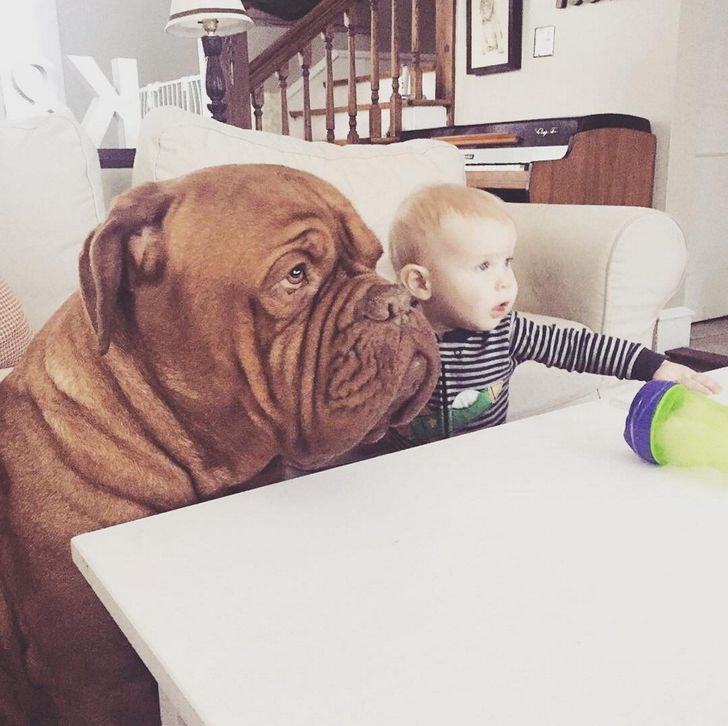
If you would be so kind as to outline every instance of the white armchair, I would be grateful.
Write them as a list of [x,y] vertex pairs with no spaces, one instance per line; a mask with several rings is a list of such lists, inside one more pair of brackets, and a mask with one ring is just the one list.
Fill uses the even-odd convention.
[[[574,321],[601,333],[631,339],[651,347],[658,315],[680,286],[686,263],[686,248],[683,233],[673,218],[661,211],[636,207],[524,204],[511,204],[509,208],[518,228],[519,238],[514,265],[519,282],[518,309],[524,312]],[[528,361],[517,368],[511,383],[510,419],[541,413],[564,405],[598,397],[605,388],[615,385],[616,379],[587,374],[574,374]]]
[[[75,119],[58,113],[35,118],[0,122],[0,257],[0,276],[17,296],[33,330],[38,330],[78,286],[78,257],[85,237],[104,217],[103,191],[97,150]],[[0,380],[9,372],[0,369]]]

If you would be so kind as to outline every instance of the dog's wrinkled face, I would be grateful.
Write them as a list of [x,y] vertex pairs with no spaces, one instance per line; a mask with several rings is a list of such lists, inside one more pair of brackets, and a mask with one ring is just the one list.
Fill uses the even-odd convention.
[[274,165],[233,165],[204,170],[170,182],[143,185],[118,198],[106,222],[87,241],[80,267],[83,299],[103,351],[133,349],[162,388],[173,409],[190,418],[189,428],[236,451],[255,445],[269,458],[271,451],[304,468],[319,466],[363,441],[381,436],[389,423],[398,424],[416,415],[427,400],[438,375],[437,343],[429,326],[401,288],[389,284],[372,272],[382,248],[347,200],[330,185],[309,174]]

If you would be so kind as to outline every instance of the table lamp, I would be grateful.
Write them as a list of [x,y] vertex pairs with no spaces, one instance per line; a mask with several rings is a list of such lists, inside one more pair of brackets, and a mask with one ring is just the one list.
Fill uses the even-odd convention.
[[222,36],[246,32],[253,24],[240,0],[214,0],[207,5],[202,4],[199,0],[171,0],[169,20],[164,31],[178,36],[201,38],[206,61],[206,91],[211,102],[208,107],[214,119],[224,123],[227,104],[223,102],[225,91],[225,82],[220,59],[222,48]]

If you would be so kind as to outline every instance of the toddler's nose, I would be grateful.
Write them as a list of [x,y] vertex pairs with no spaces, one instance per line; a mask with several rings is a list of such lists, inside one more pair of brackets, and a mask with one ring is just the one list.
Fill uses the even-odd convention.
[[500,275],[496,282],[496,289],[500,290],[509,287],[511,283],[510,276],[504,275]]

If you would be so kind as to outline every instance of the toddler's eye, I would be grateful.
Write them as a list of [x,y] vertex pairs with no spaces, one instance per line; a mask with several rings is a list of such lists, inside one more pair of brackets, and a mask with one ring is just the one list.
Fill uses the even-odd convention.
[[507,267],[511,267],[513,261],[513,257],[510,257],[506,259],[506,265]]
[[304,285],[307,281],[307,278],[304,264],[299,264],[294,267],[287,273],[286,277],[283,281],[284,288],[290,292],[298,289]]
[[487,261],[485,261],[480,264],[477,269],[483,271],[489,269],[490,265],[491,264]]

